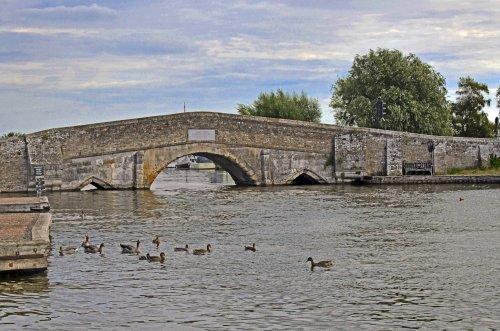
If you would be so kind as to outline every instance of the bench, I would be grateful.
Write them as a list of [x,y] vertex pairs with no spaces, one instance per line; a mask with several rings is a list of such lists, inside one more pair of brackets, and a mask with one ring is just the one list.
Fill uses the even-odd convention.
[[404,159],[403,164],[403,174],[406,175],[432,175],[433,171],[433,166],[432,161],[405,161]]

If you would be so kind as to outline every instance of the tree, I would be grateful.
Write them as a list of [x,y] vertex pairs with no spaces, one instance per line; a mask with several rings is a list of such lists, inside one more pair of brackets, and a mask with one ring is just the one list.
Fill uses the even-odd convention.
[[497,107],[499,110],[499,116],[500,114],[500,86],[499,86],[496,92],[496,99]]
[[1,136],[0,137],[1,138],[13,137],[17,137],[24,136],[24,134],[23,133],[15,132],[10,132],[5,134],[4,134]]
[[483,110],[484,106],[490,105],[490,99],[486,99],[485,95],[489,95],[489,90],[487,85],[476,81],[469,76],[460,78],[458,84],[457,97],[456,101],[452,104],[453,124],[455,135],[466,137],[493,137],[494,129],[494,124],[489,121],[487,114]]
[[252,105],[248,105],[238,104],[237,109],[239,114],[244,115],[248,115],[268,117],[289,119],[314,122],[320,122],[321,116],[321,109],[318,100],[310,98],[302,91],[300,95],[295,93],[291,94],[285,93],[282,89],[278,89],[276,93],[260,93]]
[[393,130],[439,135],[452,135],[452,131],[450,106],[446,99],[445,79],[429,65],[422,62],[415,54],[404,55],[399,50],[377,49],[371,50],[365,55],[356,55],[347,77],[338,79],[333,85],[330,106],[333,110],[337,123],[341,125],[368,127],[377,127],[377,121],[375,107],[378,97],[382,99],[386,106],[386,113],[382,121],[382,128]]

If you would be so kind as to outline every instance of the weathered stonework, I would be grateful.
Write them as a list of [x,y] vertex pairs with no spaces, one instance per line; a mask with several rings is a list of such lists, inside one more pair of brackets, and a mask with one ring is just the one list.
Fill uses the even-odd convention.
[[[19,137],[0,139],[1,162],[3,171],[0,175],[0,190],[5,192],[34,190],[33,165],[43,165],[45,170],[45,187],[50,190],[75,190],[91,183],[98,187],[113,189],[147,189],[163,168],[179,157],[190,154],[206,156],[229,172],[238,185],[279,185],[302,181],[321,183],[332,183],[355,174],[401,176],[403,161],[430,160],[434,157],[435,173],[443,174],[452,167],[463,168],[486,165],[491,152],[500,155],[500,139],[484,139],[441,137],[373,129],[345,127],[287,120],[204,112],[197,112],[152,117],[47,130],[30,134],[23,138]],[[189,129],[207,129],[215,131],[215,141],[190,141],[187,134]],[[429,152],[429,144],[433,144],[434,150]]]
[[0,154],[1,158],[0,162],[1,166],[0,177],[0,192],[25,191],[29,188],[27,182],[29,177],[28,166],[28,159],[24,137],[13,137],[9,138],[0,139]]

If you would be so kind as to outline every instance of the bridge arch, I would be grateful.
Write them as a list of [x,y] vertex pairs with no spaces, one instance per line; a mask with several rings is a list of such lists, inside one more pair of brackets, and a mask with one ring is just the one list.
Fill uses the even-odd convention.
[[169,164],[182,157],[188,155],[202,156],[211,160],[221,168],[229,173],[236,185],[243,186],[249,186],[258,185],[259,181],[258,175],[246,161],[242,157],[238,157],[229,151],[217,149],[212,146],[207,146],[203,144],[194,144],[197,146],[186,146],[189,148],[181,148],[174,150],[171,147],[167,149],[161,149],[149,150],[144,152],[144,186],[149,188],[161,171],[166,168]]
[[109,183],[95,176],[91,176],[81,182],[80,183],[77,188],[77,190],[81,190],[82,189],[89,184],[92,185],[98,189],[114,189],[114,187]]
[[287,178],[284,182],[284,184],[296,184],[300,185],[317,184],[326,184],[329,182],[328,181],[309,169],[302,169],[300,170],[295,172]]

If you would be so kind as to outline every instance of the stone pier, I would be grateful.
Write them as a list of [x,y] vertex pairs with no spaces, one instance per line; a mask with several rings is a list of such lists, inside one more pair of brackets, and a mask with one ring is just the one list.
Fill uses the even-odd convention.
[[11,273],[33,272],[46,270],[48,265],[47,259],[50,252],[50,235],[51,215],[49,209],[48,201],[46,197],[21,198],[0,198],[0,274]]

